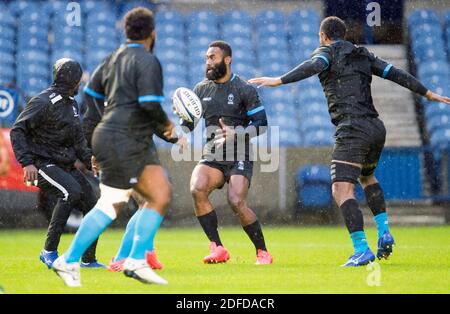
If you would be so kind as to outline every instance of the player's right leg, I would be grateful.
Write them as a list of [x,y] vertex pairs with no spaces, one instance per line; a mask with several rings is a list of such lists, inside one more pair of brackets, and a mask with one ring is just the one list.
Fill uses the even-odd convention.
[[366,238],[364,230],[364,225],[363,216],[358,203],[355,198],[354,192],[354,188],[360,175],[362,166],[358,164],[340,161],[338,160],[332,160],[332,191],[333,197],[336,203],[341,210],[347,228],[354,247],[354,253],[343,266],[358,266],[365,265],[373,261],[375,257],[369,247]]
[[79,261],[82,256],[87,249],[113,221],[117,216],[117,211],[121,208],[122,204],[128,200],[129,194],[129,190],[115,188],[100,184],[101,196],[92,210],[84,217],[80,226],[67,252],[56,260],[53,264],[52,268],[62,279],[66,285],[74,287],[80,286]]
[[70,173],[52,164],[40,167],[39,172],[39,177],[38,186],[48,193],[54,193],[54,196],[58,198],[57,202],[53,210],[48,229],[46,241],[43,249],[40,255],[40,260],[50,268],[58,256],[57,249],[59,245],[60,239],[69,216],[75,204],[79,202],[82,196],[82,191],[80,186],[76,180],[72,177]]
[[217,215],[209,199],[210,193],[214,190],[222,187],[225,183],[224,175],[222,171],[218,169],[203,163],[199,163],[195,168],[191,176],[190,189],[194,204],[195,213],[200,224],[210,242],[210,254],[204,257],[204,263],[217,263],[226,262],[229,258],[229,252],[224,248],[219,235]]
[[147,255],[154,250],[154,238],[162,222],[166,210],[171,200],[171,185],[165,171],[162,166],[153,164],[145,167],[139,178],[138,183],[133,188],[144,197],[146,201],[136,221],[135,229],[131,251],[124,264],[124,274],[129,277],[136,279],[144,283],[167,284],[167,281],[162,278],[155,273],[147,262]]

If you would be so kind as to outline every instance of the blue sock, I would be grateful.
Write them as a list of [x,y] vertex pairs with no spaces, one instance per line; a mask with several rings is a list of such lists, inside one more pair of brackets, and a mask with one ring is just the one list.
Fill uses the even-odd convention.
[[375,222],[376,222],[378,234],[378,238],[380,238],[382,237],[384,233],[389,231],[388,221],[388,217],[386,212],[383,212],[374,217]]
[[352,240],[354,248],[355,254],[360,254],[364,252],[368,249],[368,246],[366,238],[365,233],[364,231],[358,231],[350,234],[350,236]]
[[98,237],[106,228],[113,220],[101,210],[97,208],[94,208],[85,216],[73,240],[69,249],[64,255],[67,263],[74,263],[79,261],[81,257],[87,249]]
[[131,251],[133,243],[133,239],[135,234],[135,229],[136,223],[143,210],[140,209],[136,211],[136,212],[130,219],[126,227],[126,229],[124,235],[122,239],[121,245],[113,261],[117,261],[122,260],[128,257]]
[[145,208],[139,216],[136,223],[135,232],[133,241],[133,245],[129,256],[134,259],[144,259],[146,251],[153,251],[153,246],[154,238],[164,217],[154,210]]

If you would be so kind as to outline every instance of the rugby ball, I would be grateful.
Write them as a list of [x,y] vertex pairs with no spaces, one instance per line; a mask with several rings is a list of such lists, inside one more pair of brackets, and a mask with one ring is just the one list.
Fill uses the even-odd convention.
[[202,105],[200,100],[196,94],[191,90],[185,87],[181,87],[176,89],[173,95],[172,99],[175,110],[177,115],[182,119],[188,122],[197,122],[201,118],[202,114]]

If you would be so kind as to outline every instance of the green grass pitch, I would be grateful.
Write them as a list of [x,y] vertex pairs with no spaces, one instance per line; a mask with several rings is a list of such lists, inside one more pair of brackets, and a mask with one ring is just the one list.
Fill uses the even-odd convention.
[[[367,284],[367,278],[374,274],[365,267],[353,268],[339,267],[352,252],[349,238],[344,227],[266,227],[264,231],[269,250],[274,257],[274,265],[256,267],[253,247],[241,228],[221,228],[221,238],[231,254],[231,259],[227,264],[203,265],[200,260],[208,251],[208,244],[200,228],[165,228],[159,231],[156,240],[157,253],[165,268],[159,273],[170,282],[168,286],[145,285],[117,273],[110,273],[104,270],[82,270],[82,288],[67,288],[55,274],[38,261],[38,256],[45,237],[45,230],[21,231],[0,230],[0,285],[6,293],[160,293],[165,294],[196,293],[262,293],[450,293],[450,226],[434,227],[395,227],[391,228],[397,243],[394,253],[388,261],[376,262],[380,265],[378,280],[379,286]],[[98,257],[101,262],[108,262],[118,247],[123,230],[111,229],[102,235],[98,247]],[[367,233],[371,249],[376,251],[376,230],[368,228]],[[74,235],[64,235],[61,244],[61,251],[66,249]]]

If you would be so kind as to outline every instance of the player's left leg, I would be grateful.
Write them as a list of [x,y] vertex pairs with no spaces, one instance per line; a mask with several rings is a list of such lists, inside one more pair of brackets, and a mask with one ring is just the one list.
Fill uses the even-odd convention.
[[378,234],[378,245],[377,256],[379,259],[383,258],[387,259],[392,252],[392,248],[395,243],[392,235],[390,232],[388,222],[388,215],[386,209],[386,205],[383,191],[378,181],[373,173],[370,175],[360,177],[360,182],[364,190],[368,206],[372,211],[377,228]]
[[146,255],[154,250],[154,237],[162,222],[166,210],[171,200],[171,185],[164,169],[159,165],[147,165],[144,169],[139,178],[138,182],[133,188],[142,195],[146,201],[142,210],[136,221],[135,230],[132,247],[129,255],[124,264],[124,274],[145,283],[167,284],[167,281],[160,277],[152,271],[148,264]]
[[231,175],[229,180],[228,193],[228,202],[233,211],[238,215],[241,225],[256,248],[257,259],[255,264],[272,264],[272,257],[267,251],[264,237],[261,226],[256,215],[247,205],[247,198],[249,187],[249,179],[242,175],[236,174],[238,175]]
[[388,221],[388,217],[386,209],[386,205],[383,191],[374,174],[376,168],[385,144],[386,130],[382,121],[378,119],[374,119],[370,121],[373,127],[369,128],[371,135],[372,142],[364,163],[359,180],[364,190],[367,202],[367,203],[373,214],[377,226],[378,234],[378,245],[377,256],[379,259],[383,258],[387,259],[392,252],[392,248],[394,244],[394,240],[389,230]]

